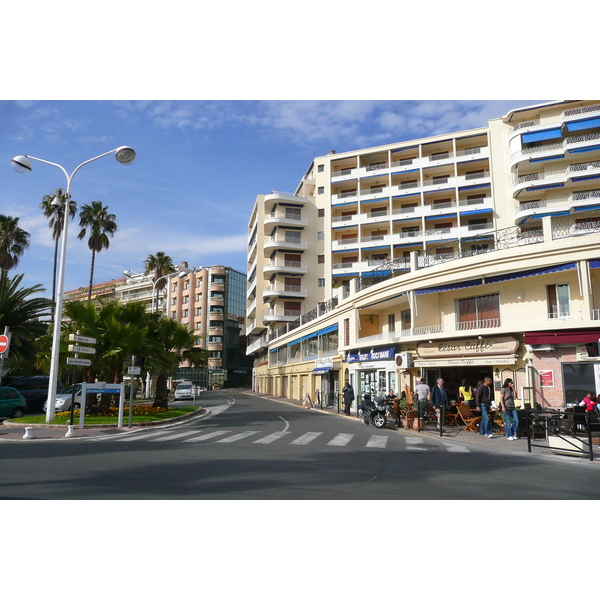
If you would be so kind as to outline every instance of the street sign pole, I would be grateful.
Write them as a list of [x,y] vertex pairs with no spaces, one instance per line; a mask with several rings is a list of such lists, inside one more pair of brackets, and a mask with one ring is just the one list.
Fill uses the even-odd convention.
[[[131,372],[130,375],[130,391],[129,408],[129,412],[128,427],[131,428],[132,426],[132,412],[134,393],[134,374]],[[135,364],[135,359],[136,357],[132,355],[130,372],[131,370],[132,371]]]
[[[11,337],[8,326],[5,326],[4,333],[0,337],[0,383],[3,376],[4,368],[4,362],[5,356],[8,356],[10,345],[10,341]],[[0,402],[2,399],[2,388],[0,384]]]
[[[74,352],[73,360],[69,361],[67,358],[67,363],[71,362],[73,366],[72,397],[70,411],[70,425],[73,426],[76,389],[76,380],[77,366],[85,364],[89,365],[92,362],[84,359],[79,359],[79,353],[90,354],[95,354],[95,348],[91,348],[84,346],[68,345],[68,352]],[[69,335],[69,341],[72,342],[83,343],[92,345],[96,345],[96,339],[91,337],[81,336],[79,331],[76,332],[78,333]],[[82,402],[80,407],[80,411],[84,411],[83,390],[82,391]]]

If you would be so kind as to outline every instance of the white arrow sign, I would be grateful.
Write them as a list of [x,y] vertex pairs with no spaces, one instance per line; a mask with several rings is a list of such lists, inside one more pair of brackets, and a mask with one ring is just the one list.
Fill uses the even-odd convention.
[[91,366],[91,360],[89,359],[83,359],[77,358],[67,357],[67,362],[66,360],[67,365],[82,366]]
[[75,334],[70,334],[69,337],[69,341],[87,344],[96,344],[96,338],[77,335]]
[[71,352],[87,354],[94,354],[96,353],[96,349],[83,346],[73,345],[69,345],[68,347],[68,351]]

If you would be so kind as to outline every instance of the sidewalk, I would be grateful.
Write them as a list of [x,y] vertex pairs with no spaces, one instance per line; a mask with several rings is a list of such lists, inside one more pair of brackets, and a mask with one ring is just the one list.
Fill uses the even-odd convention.
[[[30,424],[3,422],[0,426],[0,442],[11,440],[20,440],[28,442],[39,440],[49,440],[112,437],[120,435],[126,435],[143,429],[148,430],[155,428],[167,427],[184,421],[206,415],[207,411],[201,408],[191,415],[144,424],[133,424],[128,428],[128,416],[124,415],[123,421],[124,426],[120,428],[116,426],[92,427],[79,428],[78,418],[74,423],[73,436],[69,438],[64,437],[68,430],[68,425],[40,424]],[[34,438],[24,439],[26,428],[31,428],[30,433]]]
[[[485,449],[500,451],[505,451],[509,453],[528,453],[528,445],[526,437],[516,440],[508,440],[505,434],[496,435],[492,438],[488,438],[477,433],[465,431],[462,426],[445,426],[445,430],[441,436],[434,424],[426,424],[420,432],[401,428],[398,431],[411,436],[421,436],[449,441],[467,446],[475,446]],[[347,419],[360,420],[355,411],[350,416],[346,416],[341,409],[334,407],[320,407],[318,403],[313,403],[313,410]],[[244,393],[255,396],[268,398],[275,401],[302,407],[302,401],[248,391]],[[547,448],[535,446],[532,450],[531,454],[558,456]],[[600,463],[600,447],[593,444],[594,456],[594,462]],[[379,431],[391,432],[395,430],[394,424],[388,420],[387,426]],[[532,444],[542,445],[547,442],[542,439],[532,440]],[[581,456],[569,457],[590,462],[588,458]],[[371,428],[376,431],[375,427]]]

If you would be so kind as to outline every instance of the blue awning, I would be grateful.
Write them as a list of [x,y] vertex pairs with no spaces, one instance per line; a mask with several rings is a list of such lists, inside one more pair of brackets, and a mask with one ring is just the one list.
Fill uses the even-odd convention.
[[392,199],[405,199],[410,198],[414,196],[420,196],[420,193],[410,193],[412,194],[408,194],[402,195],[392,196]]
[[568,122],[565,124],[569,132],[580,131],[588,129],[600,127],[600,117],[591,117],[591,118]]
[[561,127],[530,133],[526,133],[522,134],[522,143],[529,143],[553,139],[558,139],[562,137]]
[[338,330],[338,324],[335,324],[325,328],[318,331],[318,335],[322,335],[328,333]]
[[475,210],[462,212],[459,214],[462,216],[467,216],[483,214],[492,213],[494,209],[490,208],[486,208],[484,209]]
[[566,211],[554,212],[550,212],[538,214],[533,214],[528,216],[529,219],[537,219],[545,217],[567,216],[570,215],[570,211]]
[[600,209],[600,205],[588,205],[586,206],[575,207],[573,211],[577,212]]
[[453,192],[454,190],[454,188],[445,188],[443,189],[438,189],[425,191],[424,194],[440,193],[447,192]]
[[320,375],[328,373],[332,370],[331,367],[324,367],[320,368],[317,368],[313,370],[313,374]]
[[574,269],[577,263],[573,262],[560,265],[556,265],[537,269],[532,269],[499,275],[497,276],[485,277],[485,283],[487,284],[494,283],[528,277],[549,274]]
[[387,269],[389,270],[372,271],[364,272],[362,273],[362,277],[379,277],[388,276],[391,274],[391,270]]
[[590,260],[589,263],[589,267],[592,268],[600,268],[600,260]]
[[471,287],[479,286],[483,284],[483,278],[479,278],[475,279],[442,286],[438,286],[414,291],[416,295],[419,295],[440,292],[450,291],[460,289]]
[[318,336],[317,331],[312,333],[304,336],[293,341],[288,343],[287,345],[289,346],[294,345],[312,338]]
[[469,186],[459,187],[459,191],[465,191],[478,189],[485,188],[490,188],[492,184],[488,183],[483,183],[485,184],[480,184]]
[[572,176],[571,181],[585,181],[589,180],[600,179],[600,175],[596,175],[596,176],[573,177]]
[[456,217],[456,213],[448,213],[446,214],[437,215],[429,216],[425,217],[426,221],[443,219],[447,218],[449,219],[454,218]]
[[[389,199],[389,197],[384,197],[386,198],[381,198],[366,200],[361,201],[361,205],[369,203],[377,202],[388,201]],[[377,192],[372,192],[375,193],[379,193]]]
[[600,150],[600,146],[596,145],[598,146],[592,146],[581,148],[574,149],[567,151],[570,153],[568,154],[577,153],[582,153]]
[[333,274],[333,277],[356,277],[360,274],[357,272],[353,272],[349,273],[345,273],[337,274]]
[[358,204],[358,201],[354,201],[345,203],[337,204],[332,204],[332,207],[346,207]]
[[542,162],[555,160],[559,160],[565,157],[561,155],[559,156],[553,156],[540,158],[534,159],[530,159],[529,162],[532,163]]
[[355,225],[350,225],[340,226],[332,225],[332,228],[336,230],[346,229],[350,228],[354,228],[358,227],[358,224],[353,224]]
[[545,189],[549,189],[560,188],[564,187],[564,183],[558,183],[560,184],[555,184],[540,186],[526,188],[525,192],[526,191],[528,192],[532,191],[536,191]]
[[391,244],[387,243],[380,246],[370,247],[366,248],[362,248],[363,251],[378,250],[385,250],[389,249],[390,245]]

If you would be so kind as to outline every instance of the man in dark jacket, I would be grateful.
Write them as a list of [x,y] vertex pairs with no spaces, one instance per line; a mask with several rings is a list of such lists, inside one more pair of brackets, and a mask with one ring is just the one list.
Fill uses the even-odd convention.
[[445,431],[442,427],[444,423],[446,409],[450,409],[450,405],[446,389],[444,387],[444,379],[439,378],[436,385],[431,390],[430,395],[431,401],[436,410],[437,418],[437,429],[442,428],[441,431]]
[[352,385],[350,383],[346,383],[346,384],[342,391],[343,395],[344,403],[344,414],[349,416],[352,402],[354,401],[355,397]]
[[493,438],[492,429],[489,416],[492,396],[491,387],[492,380],[490,377],[486,377],[482,385],[479,386],[476,391],[476,404],[478,409],[481,410],[480,435],[484,435],[489,438]]

